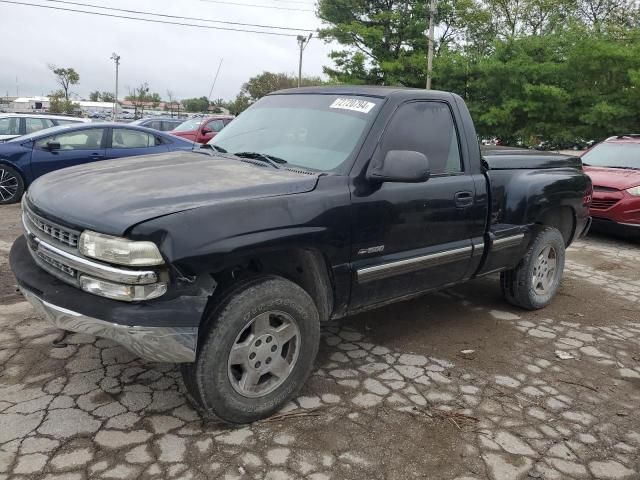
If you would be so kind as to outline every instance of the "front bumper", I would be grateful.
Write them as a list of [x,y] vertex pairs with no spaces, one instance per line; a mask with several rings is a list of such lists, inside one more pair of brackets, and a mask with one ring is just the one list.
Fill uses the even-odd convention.
[[70,331],[89,334],[114,340],[146,360],[178,363],[195,361],[199,323],[210,293],[206,285],[193,285],[151,301],[130,303],[108,299],[87,293],[52,276],[37,265],[29,251],[25,237],[21,236],[14,242],[10,254],[10,266],[26,299],[55,326]]
[[150,361],[178,363],[195,361],[198,329],[190,327],[146,327],[121,325],[94,318],[54,305],[43,300],[22,286],[21,291],[32,306],[53,325],[64,330],[79,333],[83,333],[112,340],[122,345],[142,358]]
[[631,238],[640,238],[640,224],[625,223],[617,222],[607,218],[593,217],[593,230],[603,233],[608,233],[622,237]]

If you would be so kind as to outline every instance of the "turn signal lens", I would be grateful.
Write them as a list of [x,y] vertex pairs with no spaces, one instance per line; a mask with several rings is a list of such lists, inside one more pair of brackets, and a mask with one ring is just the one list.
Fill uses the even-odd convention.
[[79,278],[81,289],[90,293],[112,299],[131,302],[136,301],[150,300],[158,297],[162,295],[167,291],[167,287],[166,283],[159,283],[144,285],[129,285],[119,284],[98,279],[84,275]]

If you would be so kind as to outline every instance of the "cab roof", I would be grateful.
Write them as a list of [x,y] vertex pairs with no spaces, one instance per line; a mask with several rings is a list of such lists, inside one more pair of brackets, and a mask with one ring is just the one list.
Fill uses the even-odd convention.
[[640,143],[640,134],[622,134],[610,137],[605,140],[606,143]]
[[431,99],[436,98],[442,99],[446,98],[450,99],[453,94],[448,92],[404,87],[390,86],[363,86],[345,85],[343,86],[329,86],[305,87],[281,90],[271,93],[270,95],[308,94],[329,95],[344,95],[367,96],[381,98],[388,98],[397,96],[411,98],[427,98]]

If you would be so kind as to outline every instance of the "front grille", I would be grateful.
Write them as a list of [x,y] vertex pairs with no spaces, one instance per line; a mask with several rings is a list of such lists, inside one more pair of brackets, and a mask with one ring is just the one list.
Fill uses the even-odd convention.
[[591,208],[601,210],[605,210],[614,206],[620,200],[614,199],[595,199],[594,197],[591,204]]
[[593,189],[595,190],[593,191],[612,192],[617,192],[618,190],[614,188],[602,186],[594,185]]
[[70,277],[74,279],[76,278],[76,270],[52,258],[38,250],[36,250],[35,253],[41,260],[45,262],[49,265],[64,273]]
[[[24,208],[24,213],[31,225],[41,232],[45,233],[50,238],[65,245],[77,249],[79,237],[79,233],[63,227],[39,216],[35,214],[25,205]],[[43,236],[37,235],[41,238]]]

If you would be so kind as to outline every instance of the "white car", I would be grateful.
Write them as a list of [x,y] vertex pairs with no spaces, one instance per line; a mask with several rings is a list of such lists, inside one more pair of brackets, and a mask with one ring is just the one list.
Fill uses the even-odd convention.
[[90,122],[89,119],[59,115],[6,113],[8,114],[0,114],[0,142],[4,142],[13,138],[55,126]]

